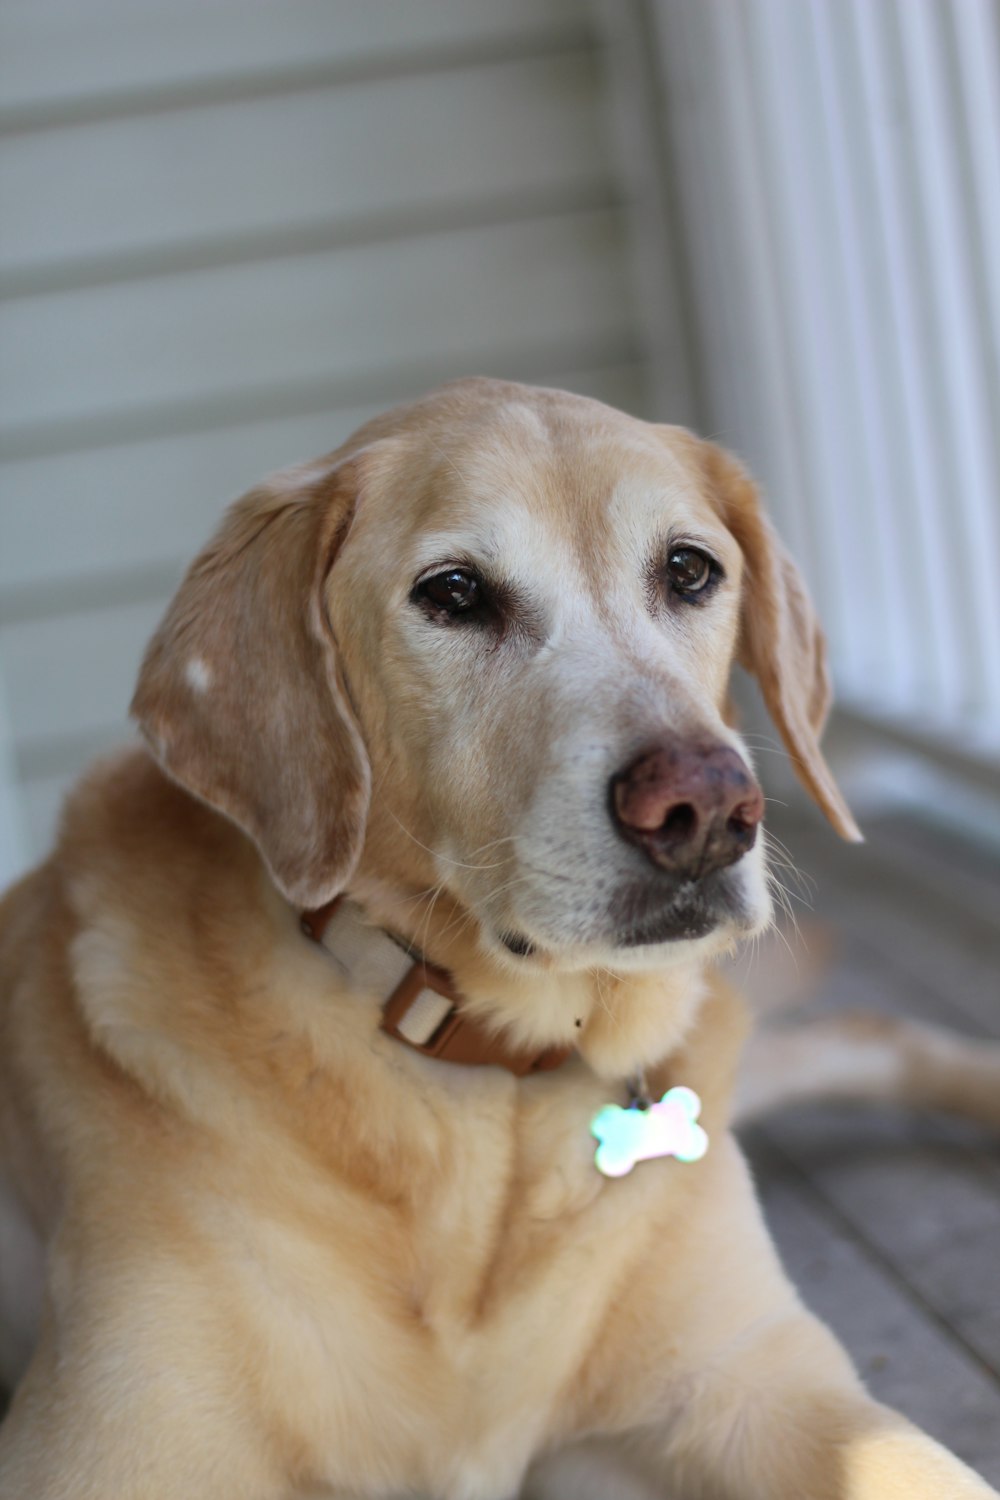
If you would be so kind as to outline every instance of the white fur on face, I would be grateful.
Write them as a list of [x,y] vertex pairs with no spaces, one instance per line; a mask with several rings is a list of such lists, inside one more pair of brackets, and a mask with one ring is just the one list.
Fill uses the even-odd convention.
[[[679,888],[618,834],[609,813],[611,780],[645,749],[672,733],[696,730],[735,748],[749,766],[749,757],[740,740],[705,703],[686,673],[664,671],[662,640],[646,659],[620,648],[576,598],[576,627],[527,673],[522,687],[533,731],[521,747],[506,748],[529,795],[510,823],[510,845],[478,870],[474,851],[450,844],[459,865],[439,865],[439,873],[478,914],[486,944],[501,952],[501,934],[514,932],[545,954],[572,967],[610,966],[617,969],[640,969],[687,961],[730,946],[735,938],[761,930],[772,917],[762,842],[715,880],[724,893],[725,912],[711,932],[696,938],[644,943],[622,940],[626,928],[655,922],[676,901],[680,906],[695,893],[691,884]],[[479,739],[476,759],[499,779],[502,771],[488,744]]]
[[[636,939],[691,895],[622,838],[609,816],[610,779],[671,734],[728,743],[747,761],[743,745],[720,717],[736,638],[741,562],[739,549],[689,475],[664,451],[636,477],[592,481],[592,493],[558,508],[517,480],[517,466],[458,455],[436,516],[400,540],[397,560],[387,560],[384,531],[373,533],[367,583],[386,593],[387,572],[393,573],[389,610],[377,648],[387,721],[419,791],[402,820],[436,856],[436,876],[478,919],[487,948],[504,955],[503,934],[517,934],[561,967],[646,968],[702,956],[766,925],[770,912],[761,844],[712,881],[718,921],[704,937],[643,942]],[[429,618],[409,598],[414,582],[450,567],[471,568],[513,601],[505,628]],[[680,541],[702,546],[720,560],[727,577],[702,605],[668,604],[650,588],[651,567]],[[355,549],[355,564],[364,573],[363,540]],[[619,474],[632,467],[624,454]]]

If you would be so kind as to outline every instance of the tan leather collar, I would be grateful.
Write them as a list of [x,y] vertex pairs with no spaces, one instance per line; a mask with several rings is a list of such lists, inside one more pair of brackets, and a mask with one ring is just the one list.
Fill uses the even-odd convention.
[[518,1077],[556,1069],[575,1052],[573,1047],[551,1047],[541,1051],[520,1049],[462,1010],[463,997],[449,973],[415,955],[386,932],[368,926],[357,908],[340,896],[326,906],[301,916],[303,933],[328,950],[348,976],[386,995],[382,1008],[381,1030],[426,1056],[462,1065],[500,1067]]

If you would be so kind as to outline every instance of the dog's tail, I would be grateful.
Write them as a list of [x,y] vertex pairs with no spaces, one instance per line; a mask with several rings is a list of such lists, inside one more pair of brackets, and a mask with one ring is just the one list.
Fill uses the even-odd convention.
[[751,963],[744,958],[731,974],[750,1001],[761,1025],[748,1047],[741,1066],[736,1101],[737,1125],[798,1102],[896,1103],[922,1110],[954,1113],[1000,1130],[1000,1041],[974,1039],[937,1026],[898,1017],[852,1010],[835,1012],[795,1024],[777,1018],[835,982],[836,933],[824,924],[812,920],[802,923],[797,934],[770,933],[758,947]]
[[790,1104],[807,1101],[892,1102],[924,1110],[949,1112],[1000,1130],[1000,1042],[974,1039],[912,1020],[852,1011],[835,1014],[795,1025],[764,1027],[750,1042],[741,1069],[736,1099],[735,1122],[739,1126]]

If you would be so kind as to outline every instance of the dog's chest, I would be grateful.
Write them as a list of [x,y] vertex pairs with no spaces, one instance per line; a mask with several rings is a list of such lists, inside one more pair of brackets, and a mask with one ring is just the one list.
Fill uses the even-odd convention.
[[460,1153],[440,1189],[418,1215],[373,1214],[345,1201],[339,1233],[321,1238],[283,1226],[254,1227],[254,1254],[240,1266],[257,1338],[268,1348],[293,1446],[310,1453],[318,1478],[335,1488],[417,1491],[458,1500],[497,1500],[516,1491],[527,1465],[554,1432],[564,1430],[566,1396],[606,1313],[609,1295],[621,1279],[614,1263],[628,1252],[629,1237],[620,1233],[623,1213],[633,1222],[642,1182],[606,1183],[593,1166],[593,1143],[584,1136],[576,1145],[564,1142],[545,1165],[520,1152],[515,1173],[504,1145]]

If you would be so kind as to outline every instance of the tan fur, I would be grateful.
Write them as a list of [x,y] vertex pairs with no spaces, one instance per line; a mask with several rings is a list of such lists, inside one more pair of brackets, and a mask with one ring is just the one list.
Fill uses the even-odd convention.
[[[70,800],[56,853],[0,905],[0,1171],[47,1251],[47,1299],[37,1347],[0,1435],[0,1492],[6,1500],[277,1500],[291,1496],[541,1497],[621,1494],[769,1500],[959,1500],[992,1493],[954,1458],[868,1398],[832,1336],[802,1308],[777,1262],[727,1119],[745,1014],[707,962],[769,919],[760,852],[743,858],[741,914],[706,937],[619,951],[602,915],[621,859],[601,795],[610,770],[666,726],[741,742],[724,721],[729,667],[738,649],[757,673],[807,782],[842,833],[855,831],[817,747],[827,697],[820,636],[797,578],[762,524],[743,474],[684,432],[646,426],[580,397],[467,381],[372,424],[329,460],[279,478],[241,503],[187,579],[148,653],[135,704],[155,755],[133,750],[96,768]],[[557,1073],[528,1079],[427,1061],[378,1031],[379,997],[352,992],[299,928],[297,910],[345,886],[376,923],[391,925],[451,969],[470,1006],[523,1043],[577,1043],[580,1056]],[[588,1120],[637,1067],[699,1091],[712,1146],[702,1163],[648,1162],[614,1182],[596,1173]],[[468,556],[493,555],[531,602],[521,630],[488,647],[429,628],[408,600],[416,576]],[[728,575],[710,608],[672,617],[652,601],[642,568],[673,531],[716,548]],[[537,940],[537,956],[514,960],[498,939],[509,922]]]

